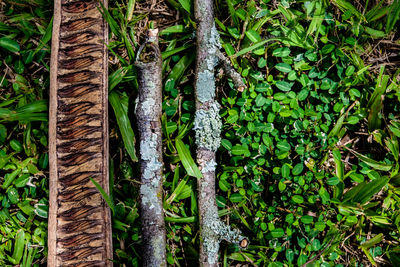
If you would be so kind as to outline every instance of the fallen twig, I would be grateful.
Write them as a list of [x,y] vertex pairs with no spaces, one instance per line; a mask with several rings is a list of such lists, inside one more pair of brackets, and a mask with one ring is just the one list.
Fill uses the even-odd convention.
[[300,267],[305,267],[309,264],[315,261],[316,260],[329,248],[335,237],[336,236],[333,236],[326,246],[316,255]]
[[140,195],[141,197],[141,213],[143,244],[143,266],[166,266],[166,259],[165,252],[166,246],[165,227],[162,200],[162,142],[161,119],[162,109],[161,105],[162,101],[162,71],[161,54],[158,45],[158,30],[148,30],[147,41],[139,48],[135,65],[138,70],[139,92],[135,114],[136,114],[140,140],[140,155],[141,177]]
[[[234,243],[244,247],[248,246],[248,241],[238,230],[234,230],[220,220],[218,216],[218,209],[216,204],[215,185],[216,152],[220,144],[220,138],[222,123],[219,114],[220,106],[215,100],[215,76],[214,78],[215,67],[221,57],[218,56],[220,46],[218,33],[215,27],[213,13],[213,0],[195,0],[195,15],[197,23],[197,52],[195,81],[196,103],[196,110],[194,126],[197,146],[197,162],[204,177],[198,179],[198,195],[199,211],[200,233],[200,251],[199,260],[200,266],[218,266],[218,259],[219,243],[223,240]],[[226,74],[233,73],[229,69],[230,63],[224,60],[223,64],[229,66]]]
[[246,87],[245,83],[244,83],[242,78],[240,74],[234,69],[229,60],[229,59],[224,56],[223,53],[218,50],[216,51],[216,55],[219,59],[221,63],[224,70],[225,74],[231,78],[235,86],[239,92],[243,92]]

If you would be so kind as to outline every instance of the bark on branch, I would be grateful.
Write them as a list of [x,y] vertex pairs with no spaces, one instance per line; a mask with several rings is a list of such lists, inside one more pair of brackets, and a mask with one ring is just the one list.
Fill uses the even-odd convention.
[[[242,236],[238,230],[233,230],[219,219],[218,210],[216,203],[215,186],[216,151],[220,145],[220,137],[222,124],[219,114],[220,106],[215,100],[215,68],[219,61],[222,55],[219,51],[220,46],[218,33],[215,27],[213,12],[213,0],[195,0],[195,15],[197,23],[197,51],[195,81],[196,103],[195,126],[194,126],[196,138],[197,150],[197,162],[204,177],[198,180],[198,196],[200,231],[200,266],[218,266],[218,257],[219,243],[223,240],[237,244],[240,246],[247,246],[248,242],[246,238]],[[222,64],[231,67],[229,61],[225,58]],[[231,73],[232,69],[225,72],[232,77]]]
[[240,74],[235,70],[231,64],[231,63],[228,58],[223,55],[223,53],[218,50],[216,51],[216,55],[221,63],[224,70],[225,74],[231,78],[235,86],[239,92],[243,92],[246,87],[245,83],[244,83],[242,78]]
[[139,48],[135,65],[138,69],[139,93],[135,111],[137,119],[140,141],[140,156],[141,178],[140,194],[141,198],[141,213],[143,244],[143,266],[166,266],[166,257],[165,252],[166,246],[165,227],[162,200],[162,134],[161,130],[162,98],[162,69],[161,54],[158,45],[158,30],[149,30],[147,39],[143,45]]

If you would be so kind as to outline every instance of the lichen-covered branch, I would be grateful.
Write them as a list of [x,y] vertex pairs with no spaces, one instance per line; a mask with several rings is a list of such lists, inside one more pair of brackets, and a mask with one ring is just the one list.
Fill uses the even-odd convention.
[[195,130],[197,150],[197,162],[203,175],[202,179],[198,179],[198,196],[200,231],[200,254],[199,258],[200,266],[218,266],[218,251],[221,240],[225,240],[240,245],[249,242],[241,242],[246,239],[237,230],[233,230],[219,219],[218,210],[216,203],[215,182],[216,153],[221,141],[220,137],[222,124],[219,114],[220,106],[215,99],[215,68],[220,59],[219,54],[220,43],[219,42],[219,36],[215,26],[213,14],[213,0],[195,0],[195,15],[197,23],[197,51],[195,81],[196,101],[195,126]]
[[244,83],[242,78],[240,74],[234,69],[229,59],[224,56],[223,53],[218,50],[216,53],[216,54],[219,59],[223,69],[224,69],[225,74],[231,78],[235,86],[239,92],[243,92],[246,87],[245,83]]
[[147,38],[144,44],[140,47],[135,64],[138,70],[139,92],[135,110],[139,132],[140,144],[140,157],[141,179],[140,193],[141,199],[141,213],[143,246],[143,266],[166,266],[166,257],[165,252],[166,246],[165,227],[162,200],[162,134],[161,130],[162,98],[162,69],[161,54],[158,45],[158,30],[149,30]]

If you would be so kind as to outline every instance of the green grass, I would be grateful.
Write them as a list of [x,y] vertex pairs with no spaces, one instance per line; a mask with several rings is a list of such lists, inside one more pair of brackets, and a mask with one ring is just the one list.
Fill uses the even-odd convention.
[[2,6],[0,24],[0,56],[1,60],[0,83],[0,173],[1,178],[0,201],[0,230],[2,238],[0,245],[0,266],[31,266],[45,263],[44,255],[46,255],[47,229],[48,189],[47,121],[49,76],[48,70],[50,50],[49,45],[51,30],[52,3],[47,1],[19,1],[13,4],[6,1]]
[[[223,220],[244,232],[251,242],[246,251],[227,244],[222,245],[220,259],[223,266],[232,266],[241,263],[263,266],[300,266],[312,260],[316,266],[366,266],[376,264],[399,265],[400,190],[399,157],[400,117],[400,98],[399,71],[391,65],[381,67],[369,59],[377,57],[391,47],[380,47],[381,51],[370,49],[380,38],[397,40],[399,0],[388,6],[385,1],[366,0],[362,8],[349,1],[228,1],[216,0],[216,24],[221,36],[222,50],[246,80],[248,87],[243,93],[235,91],[231,81],[218,76],[218,100],[223,108],[220,114],[223,119],[222,144],[217,154],[217,203]],[[47,105],[49,82],[49,63],[52,5],[49,1],[6,1],[0,21],[0,99],[0,233],[0,266],[45,265],[47,229],[48,168],[47,143]],[[196,173],[193,124],[194,106],[193,76],[195,49],[193,9],[192,1],[168,1],[170,11],[179,10],[180,18],[175,25],[161,28],[160,41],[163,57],[164,90],[162,118],[165,172],[164,193],[168,246],[168,264],[179,266],[193,266],[197,263],[199,239],[197,220]],[[111,194],[109,202],[113,204],[114,265],[139,266],[141,261],[141,241],[138,196],[139,179],[134,136],[137,134],[133,111],[137,88],[136,71],[132,65],[139,40],[136,35],[138,22],[148,16],[151,21],[155,16],[135,12],[135,0],[109,2],[109,11],[104,14],[110,25],[110,152]]]

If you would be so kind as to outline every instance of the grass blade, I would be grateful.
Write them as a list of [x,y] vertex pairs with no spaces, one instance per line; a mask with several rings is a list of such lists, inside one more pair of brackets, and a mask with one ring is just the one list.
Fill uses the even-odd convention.
[[169,57],[180,52],[185,50],[194,46],[193,44],[186,45],[186,44],[182,46],[171,50],[162,52],[162,59],[164,60]]
[[333,128],[329,133],[328,136],[328,138],[335,136],[339,133],[341,129],[345,118],[345,114],[344,114],[342,115],[341,115]]
[[178,85],[180,80],[182,77],[185,71],[191,64],[194,61],[195,57],[195,53],[193,52],[189,52],[179,60],[173,68],[168,76],[167,81],[171,79],[172,79],[175,81],[175,85]]
[[366,203],[377,193],[389,182],[389,178],[386,176],[372,181],[368,183],[367,182],[363,182],[354,187],[345,193],[343,199],[343,203],[348,203],[350,202],[354,203],[358,203],[362,205]]
[[[34,102],[27,104],[15,110],[11,110],[6,108],[0,108],[0,121],[21,121],[25,122],[34,121],[48,121],[48,116],[47,112],[48,108],[47,100],[39,100]],[[43,111],[47,111],[44,114]]]
[[131,21],[132,19],[133,14],[136,0],[129,0],[127,5],[126,18],[127,22]]
[[38,52],[51,40],[52,34],[53,18],[52,18],[48,26],[44,35],[40,41],[40,43],[36,49],[35,48],[34,54],[36,54]]
[[111,210],[114,216],[115,210],[114,204],[111,198],[104,190],[98,182],[91,178],[90,179],[95,186],[99,191],[102,196],[108,205]]
[[397,22],[400,18],[400,0],[396,0],[392,3],[391,8],[388,14],[386,26],[386,33],[389,33],[394,27]]
[[334,159],[336,167],[336,174],[341,181],[343,181],[344,177],[344,165],[341,159],[341,154],[339,150],[337,149],[336,149],[332,151],[332,152]]
[[179,157],[184,167],[188,174],[189,175],[198,178],[202,178],[202,175],[198,167],[195,163],[191,155],[189,150],[185,145],[180,139],[176,139],[175,144],[176,144],[176,148],[178,152]]
[[18,52],[20,51],[20,47],[18,43],[18,42],[15,41],[6,37],[2,37],[4,38],[0,38],[0,47],[1,47],[11,52]]
[[174,200],[181,192],[185,186],[189,178],[190,177],[186,175],[181,181],[176,188],[172,193],[168,199],[166,201],[167,204],[171,204]]
[[238,57],[245,54],[250,52],[262,46],[271,41],[279,41],[279,39],[277,38],[270,38],[272,39],[268,39],[260,41],[254,44],[253,45],[243,49],[237,52],[233,57]]
[[229,12],[236,27],[237,25],[238,27],[239,23],[238,19],[236,15],[236,11],[231,0],[226,0],[226,2],[228,6]]
[[19,264],[19,263],[21,260],[23,255],[25,239],[25,232],[21,228],[17,233],[15,238],[15,242],[14,247],[12,258],[14,262],[14,264]]
[[374,180],[368,183],[365,187],[361,189],[355,197],[354,200],[357,203],[364,204],[367,202],[377,193],[388,183],[389,179],[387,176],[379,179]]
[[[198,219],[198,217],[197,216],[183,217],[177,217],[173,216],[175,217],[165,217],[165,221],[167,222],[182,223],[193,223],[197,221]],[[231,213],[230,209],[225,209],[218,211],[219,218],[226,215],[230,213]]]
[[363,18],[363,16],[360,12],[360,11],[355,8],[350,2],[343,0],[335,0],[333,1],[344,13],[346,12],[350,12],[350,13],[358,18]]
[[362,243],[360,246],[366,249],[368,249],[374,246],[379,243],[383,240],[383,234],[381,233],[368,240]]
[[127,73],[131,68],[131,66],[126,66],[119,68],[111,74],[109,76],[109,91],[112,91],[123,79]]
[[393,166],[389,164],[382,163],[369,158],[349,148],[345,147],[348,150],[358,158],[362,161],[364,162],[371,167],[377,170],[388,171],[390,171],[391,170]]
[[191,2],[193,1],[187,0],[178,0],[184,10],[186,10],[190,15],[191,13]]
[[122,94],[115,91],[112,91],[109,95],[109,101],[114,111],[117,121],[118,127],[121,133],[124,145],[132,161],[136,162],[138,159],[136,155],[135,144],[135,137],[128,115],[128,110],[129,98],[126,94]]

